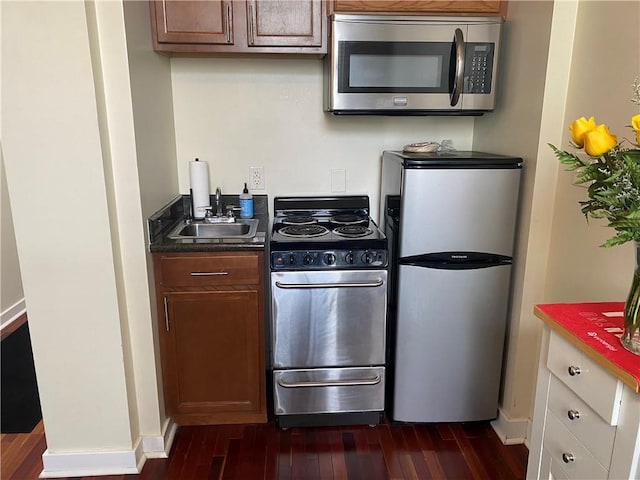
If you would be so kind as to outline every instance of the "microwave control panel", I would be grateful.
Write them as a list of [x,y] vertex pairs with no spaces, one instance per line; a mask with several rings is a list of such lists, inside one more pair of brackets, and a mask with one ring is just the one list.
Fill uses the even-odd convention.
[[482,94],[486,94],[491,93],[492,75],[495,44],[491,43],[476,43],[466,42],[464,80],[463,93]]

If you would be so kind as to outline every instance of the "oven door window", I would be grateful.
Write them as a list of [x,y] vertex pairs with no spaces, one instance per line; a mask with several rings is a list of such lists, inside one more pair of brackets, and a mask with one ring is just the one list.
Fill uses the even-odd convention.
[[337,89],[341,93],[449,93],[452,87],[455,55],[453,42],[367,42],[344,41],[339,43],[338,62],[340,75]]

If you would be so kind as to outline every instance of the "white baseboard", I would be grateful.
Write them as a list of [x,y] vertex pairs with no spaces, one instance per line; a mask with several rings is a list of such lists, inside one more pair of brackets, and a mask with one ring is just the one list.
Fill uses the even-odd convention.
[[0,313],[0,328],[5,328],[11,323],[21,317],[26,311],[26,304],[24,298],[10,307],[4,311]]
[[140,437],[133,449],[129,451],[109,452],[91,452],[52,454],[47,449],[42,456],[44,469],[38,477],[42,478],[53,478],[137,474],[142,471],[146,458],[168,458],[169,453],[177,430],[177,425],[169,417],[164,423],[162,435]]
[[497,419],[491,422],[491,425],[503,444],[508,445],[527,443],[528,433],[530,430],[530,419],[513,419],[509,417],[499,408],[499,415]]
[[44,468],[39,478],[53,478],[133,474],[139,473],[144,461],[144,456],[140,447],[131,450],[111,452],[54,453],[46,450],[42,456]]
[[167,418],[163,426],[163,434],[159,436],[145,436],[142,440],[144,455],[148,458],[168,458],[169,454],[177,429],[177,425],[171,418]]

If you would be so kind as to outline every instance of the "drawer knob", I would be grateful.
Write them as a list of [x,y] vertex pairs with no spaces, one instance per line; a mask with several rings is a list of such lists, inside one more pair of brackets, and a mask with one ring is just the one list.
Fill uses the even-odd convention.
[[581,374],[581,370],[579,366],[574,366],[572,365],[568,367],[568,372],[570,376],[574,376],[579,375]]
[[579,411],[571,409],[569,409],[567,415],[568,413],[568,418],[571,420],[575,420],[580,418],[580,414]]
[[568,463],[567,464],[575,461],[575,457],[574,454],[570,453],[563,453],[562,455],[562,459],[564,463]]

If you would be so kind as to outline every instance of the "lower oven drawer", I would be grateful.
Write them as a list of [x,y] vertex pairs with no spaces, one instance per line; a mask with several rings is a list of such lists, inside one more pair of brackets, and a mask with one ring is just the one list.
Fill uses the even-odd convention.
[[275,415],[281,415],[380,411],[384,411],[385,373],[385,367],[358,367],[356,368],[339,368],[307,370],[303,369],[296,370],[274,371],[274,393]]

